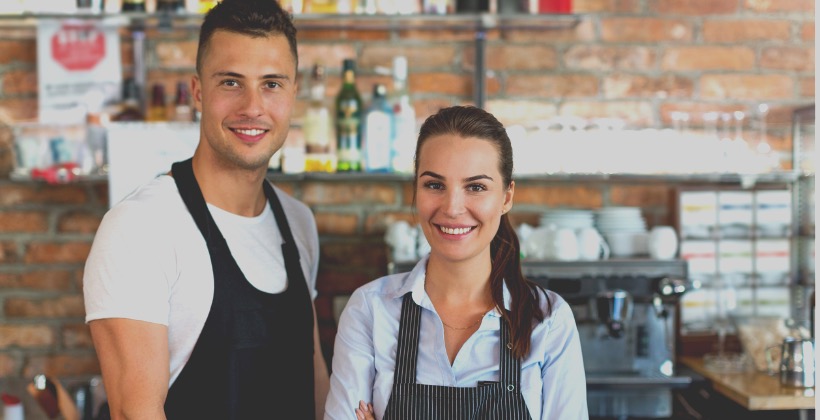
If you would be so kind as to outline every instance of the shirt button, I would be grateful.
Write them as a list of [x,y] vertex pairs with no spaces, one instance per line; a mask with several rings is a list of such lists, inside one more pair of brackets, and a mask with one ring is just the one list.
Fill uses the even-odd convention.
[[510,383],[507,387],[507,390],[511,392],[515,390],[515,386],[511,384]]
[[512,347],[512,343],[507,343],[506,347],[511,350],[513,346]]

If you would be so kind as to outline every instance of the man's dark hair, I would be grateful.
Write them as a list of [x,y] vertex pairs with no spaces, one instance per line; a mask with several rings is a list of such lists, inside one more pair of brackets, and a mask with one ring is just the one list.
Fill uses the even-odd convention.
[[254,37],[265,37],[277,34],[285,35],[298,68],[298,61],[296,35],[296,29],[289,14],[281,8],[277,0],[223,0],[211,9],[205,17],[201,27],[196,62],[196,67],[198,74],[201,70],[203,57],[209,45],[210,40],[215,31],[222,30]]

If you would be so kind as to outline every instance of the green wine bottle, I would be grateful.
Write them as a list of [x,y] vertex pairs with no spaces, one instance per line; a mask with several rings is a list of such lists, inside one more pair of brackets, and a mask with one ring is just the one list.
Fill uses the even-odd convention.
[[355,84],[355,60],[346,58],[343,62],[343,83],[340,91],[336,98],[337,165],[337,172],[356,172],[361,171],[361,167],[362,111],[362,101]]

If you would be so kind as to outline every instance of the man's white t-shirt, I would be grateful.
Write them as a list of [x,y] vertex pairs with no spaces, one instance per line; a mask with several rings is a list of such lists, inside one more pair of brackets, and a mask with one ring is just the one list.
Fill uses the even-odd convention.
[[[115,206],[105,215],[95,237],[85,268],[83,284],[87,322],[108,318],[125,318],[161,324],[168,327],[170,358],[170,386],[178,376],[191,354],[209,313],[214,291],[212,265],[205,241],[181,198],[173,178],[164,174],[138,189]],[[269,205],[258,217],[238,216],[209,204],[208,209],[227,242],[231,252],[248,281],[258,289],[272,294],[285,290],[287,278],[281,247],[282,239]],[[312,297],[316,297],[315,282],[318,268],[319,246],[315,221],[309,207],[273,187],[281,202],[300,255],[300,262]]]

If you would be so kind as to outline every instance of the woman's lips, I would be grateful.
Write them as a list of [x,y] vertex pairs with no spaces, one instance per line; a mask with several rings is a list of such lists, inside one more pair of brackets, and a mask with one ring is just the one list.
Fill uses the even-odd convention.
[[450,227],[441,225],[436,225],[439,232],[447,236],[457,237],[458,236],[463,236],[468,234],[476,227],[472,226]]

